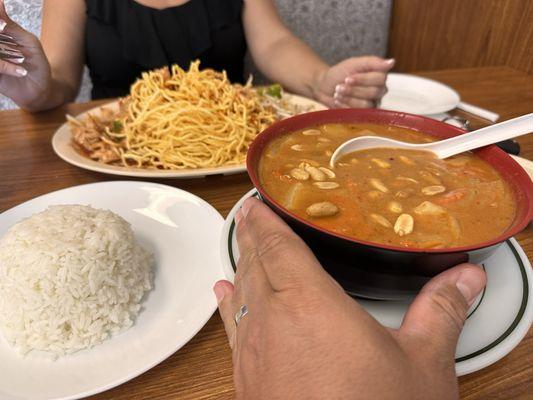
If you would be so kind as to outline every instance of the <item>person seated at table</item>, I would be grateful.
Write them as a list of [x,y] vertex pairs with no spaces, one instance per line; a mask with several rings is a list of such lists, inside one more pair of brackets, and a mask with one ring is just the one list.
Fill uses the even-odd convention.
[[70,0],[67,5],[61,0],[44,0],[41,42],[10,19],[5,10],[4,0],[0,0],[0,32],[14,37],[25,57],[23,64],[14,64],[0,58],[0,93],[14,100],[20,107],[33,111],[49,109],[73,100],[79,88],[84,62],[88,66],[93,84],[92,95],[94,99],[127,95],[130,86],[144,71],[176,63],[186,69],[192,60],[200,59],[203,67],[226,71],[232,81],[243,81],[243,57],[248,46],[256,64],[269,79],[280,83],[290,91],[315,99],[331,107],[372,107],[385,93],[386,73],[392,68],[394,61],[371,56],[349,58],[333,66],[328,65],[283,25],[271,0],[78,0]]
[[[433,399],[459,399],[454,357],[457,342],[469,308],[487,282],[484,272],[478,266],[463,264],[446,271],[434,278],[425,286],[411,305],[399,329],[385,328],[374,319],[329,276],[302,240],[269,208],[256,199],[248,199],[236,216],[240,256],[234,285],[227,281],[217,281],[214,289],[232,352],[235,387],[238,399],[270,400],[279,399],[393,399],[400,400]],[[239,312],[244,304],[248,313]]]
[[[331,66],[347,58],[372,54],[382,57],[387,53],[391,11],[392,11],[392,0],[351,0],[335,1],[313,0],[272,0],[276,7],[277,12],[282,22],[291,32],[308,45],[324,60]],[[245,58],[245,74],[253,74],[255,83],[270,83],[256,67],[248,53]]]

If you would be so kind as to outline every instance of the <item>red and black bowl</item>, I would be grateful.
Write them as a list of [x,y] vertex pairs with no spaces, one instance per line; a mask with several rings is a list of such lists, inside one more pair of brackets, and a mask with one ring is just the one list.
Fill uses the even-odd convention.
[[311,248],[324,267],[349,293],[374,298],[402,298],[415,292],[431,277],[462,262],[481,263],[493,253],[499,245],[525,228],[533,217],[533,184],[527,173],[506,153],[493,145],[476,150],[475,154],[487,162],[498,171],[513,191],[517,205],[515,219],[505,232],[491,240],[464,247],[437,249],[426,249],[406,248],[369,242],[342,235],[322,228],[298,216],[285,208],[266,192],[259,177],[259,164],[265,148],[273,140],[285,134],[306,128],[328,123],[371,123],[396,126],[416,130],[439,139],[443,139],[466,133],[462,129],[425,117],[404,113],[372,109],[334,109],[303,114],[277,122],[258,135],[248,150],[247,161],[247,171],[262,200],[290,226]]

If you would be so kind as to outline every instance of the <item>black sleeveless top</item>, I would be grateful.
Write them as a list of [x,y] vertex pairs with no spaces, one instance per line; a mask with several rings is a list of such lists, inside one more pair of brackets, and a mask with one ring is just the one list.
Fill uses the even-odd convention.
[[144,71],[176,63],[186,70],[192,60],[201,59],[201,68],[212,68],[218,70],[226,70],[231,82],[243,82],[243,62],[246,46],[241,17],[243,0],[192,0],[182,5],[161,10],[157,10],[140,4],[132,0],[86,0],[87,16],[85,43],[86,61],[93,84],[92,95],[93,99],[123,96],[129,93],[130,86]]

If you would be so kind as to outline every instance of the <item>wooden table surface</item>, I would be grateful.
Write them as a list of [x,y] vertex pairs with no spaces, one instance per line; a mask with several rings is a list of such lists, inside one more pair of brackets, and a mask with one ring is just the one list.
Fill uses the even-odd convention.
[[[79,169],[64,162],[55,155],[51,146],[51,138],[54,132],[64,121],[64,114],[69,113],[75,115],[98,104],[94,102],[86,104],[72,104],[56,110],[35,114],[31,114],[17,110],[0,112],[0,212],[40,195],[63,188],[93,182],[122,179]],[[144,374],[116,388],[90,398],[95,399],[233,399],[231,356],[220,317],[217,312],[196,337],[174,355]],[[426,72],[419,75],[439,80],[451,86],[459,92],[463,100],[499,113],[502,120],[518,116],[533,111],[533,76],[507,68],[496,67]],[[462,399],[533,399],[533,329],[528,334],[518,347],[500,361],[481,371],[459,378]],[[225,217],[237,200],[253,186],[244,174],[231,176],[219,176],[190,180],[164,180],[160,182],[192,192],[209,202]],[[531,225],[517,237],[530,259],[533,255],[533,238]],[[523,157],[533,159],[533,134],[519,139]],[[484,122],[470,115],[457,112],[471,120],[473,127],[483,126]]]

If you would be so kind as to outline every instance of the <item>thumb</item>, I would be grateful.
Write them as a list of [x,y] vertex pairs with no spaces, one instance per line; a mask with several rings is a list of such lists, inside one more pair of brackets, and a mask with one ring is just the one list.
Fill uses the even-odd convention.
[[5,8],[4,0],[0,0],[0,33],[4,32],[5,29],[8,22],[12,22],[11,21],[9,17]]
[[4,0],[0,0],[0,33],[2,33],[8,23],[14,23],[10,18],[7,13],[5,6]]
[[213,289],[216,296],[220,315],[223,321],[229,344],[233,350],[235,342],[236,325],[234,319],[234,311],[232,307],[232,302],[234,290],[234,287],[232,283],[226,280],[221,280],[216,283]]
[[7,35],[12,36],[19,45],[31,47],[31,46],[35,46],[35,40],[33,35],[26,31],[19,25],[11,19],[8,15],[5,7],[4,0],[0,0],[0,32]]
[[399,332],[401,337],[415,340],[418,345],[423,344],[429,345],[432,351],[430,353],[439,358],[448,357],[452,360],[455,353],[457,342],[466,318],[468,309],[485,286],[486,278],[484,271],[478,266],[470,264],[461,264],[440,274],[427,283],[411,305],[404,319]]

